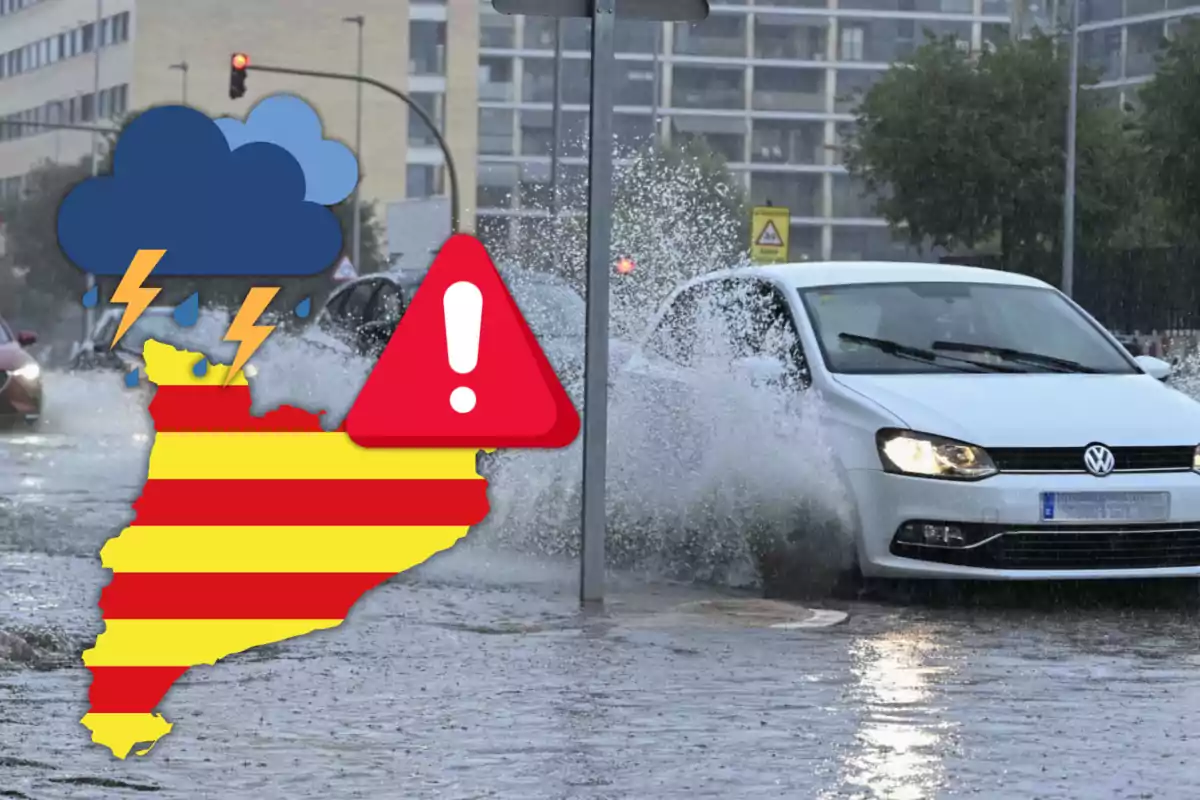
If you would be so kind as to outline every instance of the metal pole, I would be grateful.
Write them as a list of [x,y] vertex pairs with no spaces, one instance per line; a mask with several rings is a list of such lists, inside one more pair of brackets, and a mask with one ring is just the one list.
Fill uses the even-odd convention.
[[585,376],[583,432],[581,603],[603,603],[605,574],[607,419],[609,272],[611,266],[613,130],[612,123],[615,82],[615,0],[593,0],[589,161],[588,238]]
[[653,75],[652,80],[653,94],[651,115],[654,133],[652,141],[656,143],[659,139],[659,113],[661,100],[660,53],[662,46],[662,23],[658,22],[655,27],[653,59],[652,64]]
[[1078,78],[1078,46],[1079,0],[1071,0],[1068,104],[1066,130],[1066,152],[1063,235],[1062,290],[1068,297],[1072,296],[1074,279],[1075,194],[1076,158],[1076,137]]
[[[360,15],[353,17],[348,17],[343,21],[355,23],[358,28],[357,55],[357,76],[360,80],[356,84],[356,125],[355,152],[356,158],[361,159],[361,145],[363,110],[362,100],[363,84],[361,80],[363,73],[364,16]],[[353,199],[352,245],[352,261],[356,269],[362,270],[361,259],[361,196],[359,184],[356,184]],[[361,160],[359,162],[361,175]]]
[[553,72],[552,148],[551,149],[550,176],[552,211],[556,224],[560,214],[560,170],[563,106],[562,72],[563,64],[563,37],[565,20],[559,17],[555,22],[555,34]]
[[[96,0],[96,17],[93,33],[92,45],[94,50],[92,111],[94,119],[98,121],[100,82],[100,35],[103,16],[103,0]],[[93,131],[91,139],[91,177],[97,177],[99,169],[99,135]],[[86,341],[94,325],[94,308],[85,308],[83,333],[80,342]],[[86,273],[86,291],[90,293],[95,286],[95,277],[90,273]]]
[[335,80],[356,81],[373,86],[395,97],[405,103],[413,113],[417,114],[427,126],[434,137],[445,158],[449,186],[451,222],[452,233],[458,233],[460,222],[459,193],[456,167],[452,153],[443,135],[432,118],[407,94],[373,78],[322,71],[258,65],[247,65],[247,71],[254,71],[312,77]]

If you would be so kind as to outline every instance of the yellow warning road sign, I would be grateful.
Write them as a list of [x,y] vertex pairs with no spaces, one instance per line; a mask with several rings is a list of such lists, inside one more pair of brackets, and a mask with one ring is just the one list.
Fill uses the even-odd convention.
[[751,260],[755,263],[786,263],[788,259],[788,242],[790,230],[790,213],[788,209],[774,206],[759,206],[753,208],[751,230]]

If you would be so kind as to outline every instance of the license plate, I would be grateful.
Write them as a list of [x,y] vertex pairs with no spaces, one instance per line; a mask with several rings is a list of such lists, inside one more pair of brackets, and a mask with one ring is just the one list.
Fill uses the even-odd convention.
[[1170,494],[1166,492],[1059,492],[1042,494],[1041,517],[1043,521],[1067,522],[1082,521],[1107,521],[1148,522],[1169,520],[1170,514]]

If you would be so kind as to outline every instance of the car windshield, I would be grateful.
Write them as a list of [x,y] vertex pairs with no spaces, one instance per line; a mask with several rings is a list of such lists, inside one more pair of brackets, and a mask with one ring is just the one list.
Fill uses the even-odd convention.
[[0,344],[10,344],[13,340],[13,339],[6,322],[2,319],[0,319]]
[[565,284],[520,279],[509,282],[509,287],[518,306],[534,334],[539,337],[564,338],[583,338],[585,334],[585,305],[583,299]]
[[1132,374],[1138,372],[1127,356],[1104,337],[1100,329],[1059,294],[1048,288],[1006,285],[948,282],[868,284],[801,288],[800,293],[817,336],[828,369],[833,372],[863,374],[974,372],[1076,372]]

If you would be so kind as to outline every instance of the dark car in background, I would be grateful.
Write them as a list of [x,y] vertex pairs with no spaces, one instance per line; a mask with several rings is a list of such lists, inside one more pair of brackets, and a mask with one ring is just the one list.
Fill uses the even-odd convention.
[[35,423],[41,416],[43,397],[43,390],[40,364],[25,349],[38,341],[36,335],[27,331],[14,332],[4,319],[0,317],[0,426],[10,427],[20,422]]
[[[550,274],[512,268],[501,268],[501,276],[563,385],[574,395],[583,373],[585,330],[585,302],[565,280]],[[325,335],[345,345],[364,357],[377,358],[386,346],[410,301],[420,284],[420,280],[393,273],[380,273],[359,278],[335,290],[313,324]],[[615,340],[610,342],[610,365],[620,365],[632,348],[629,344]]]

